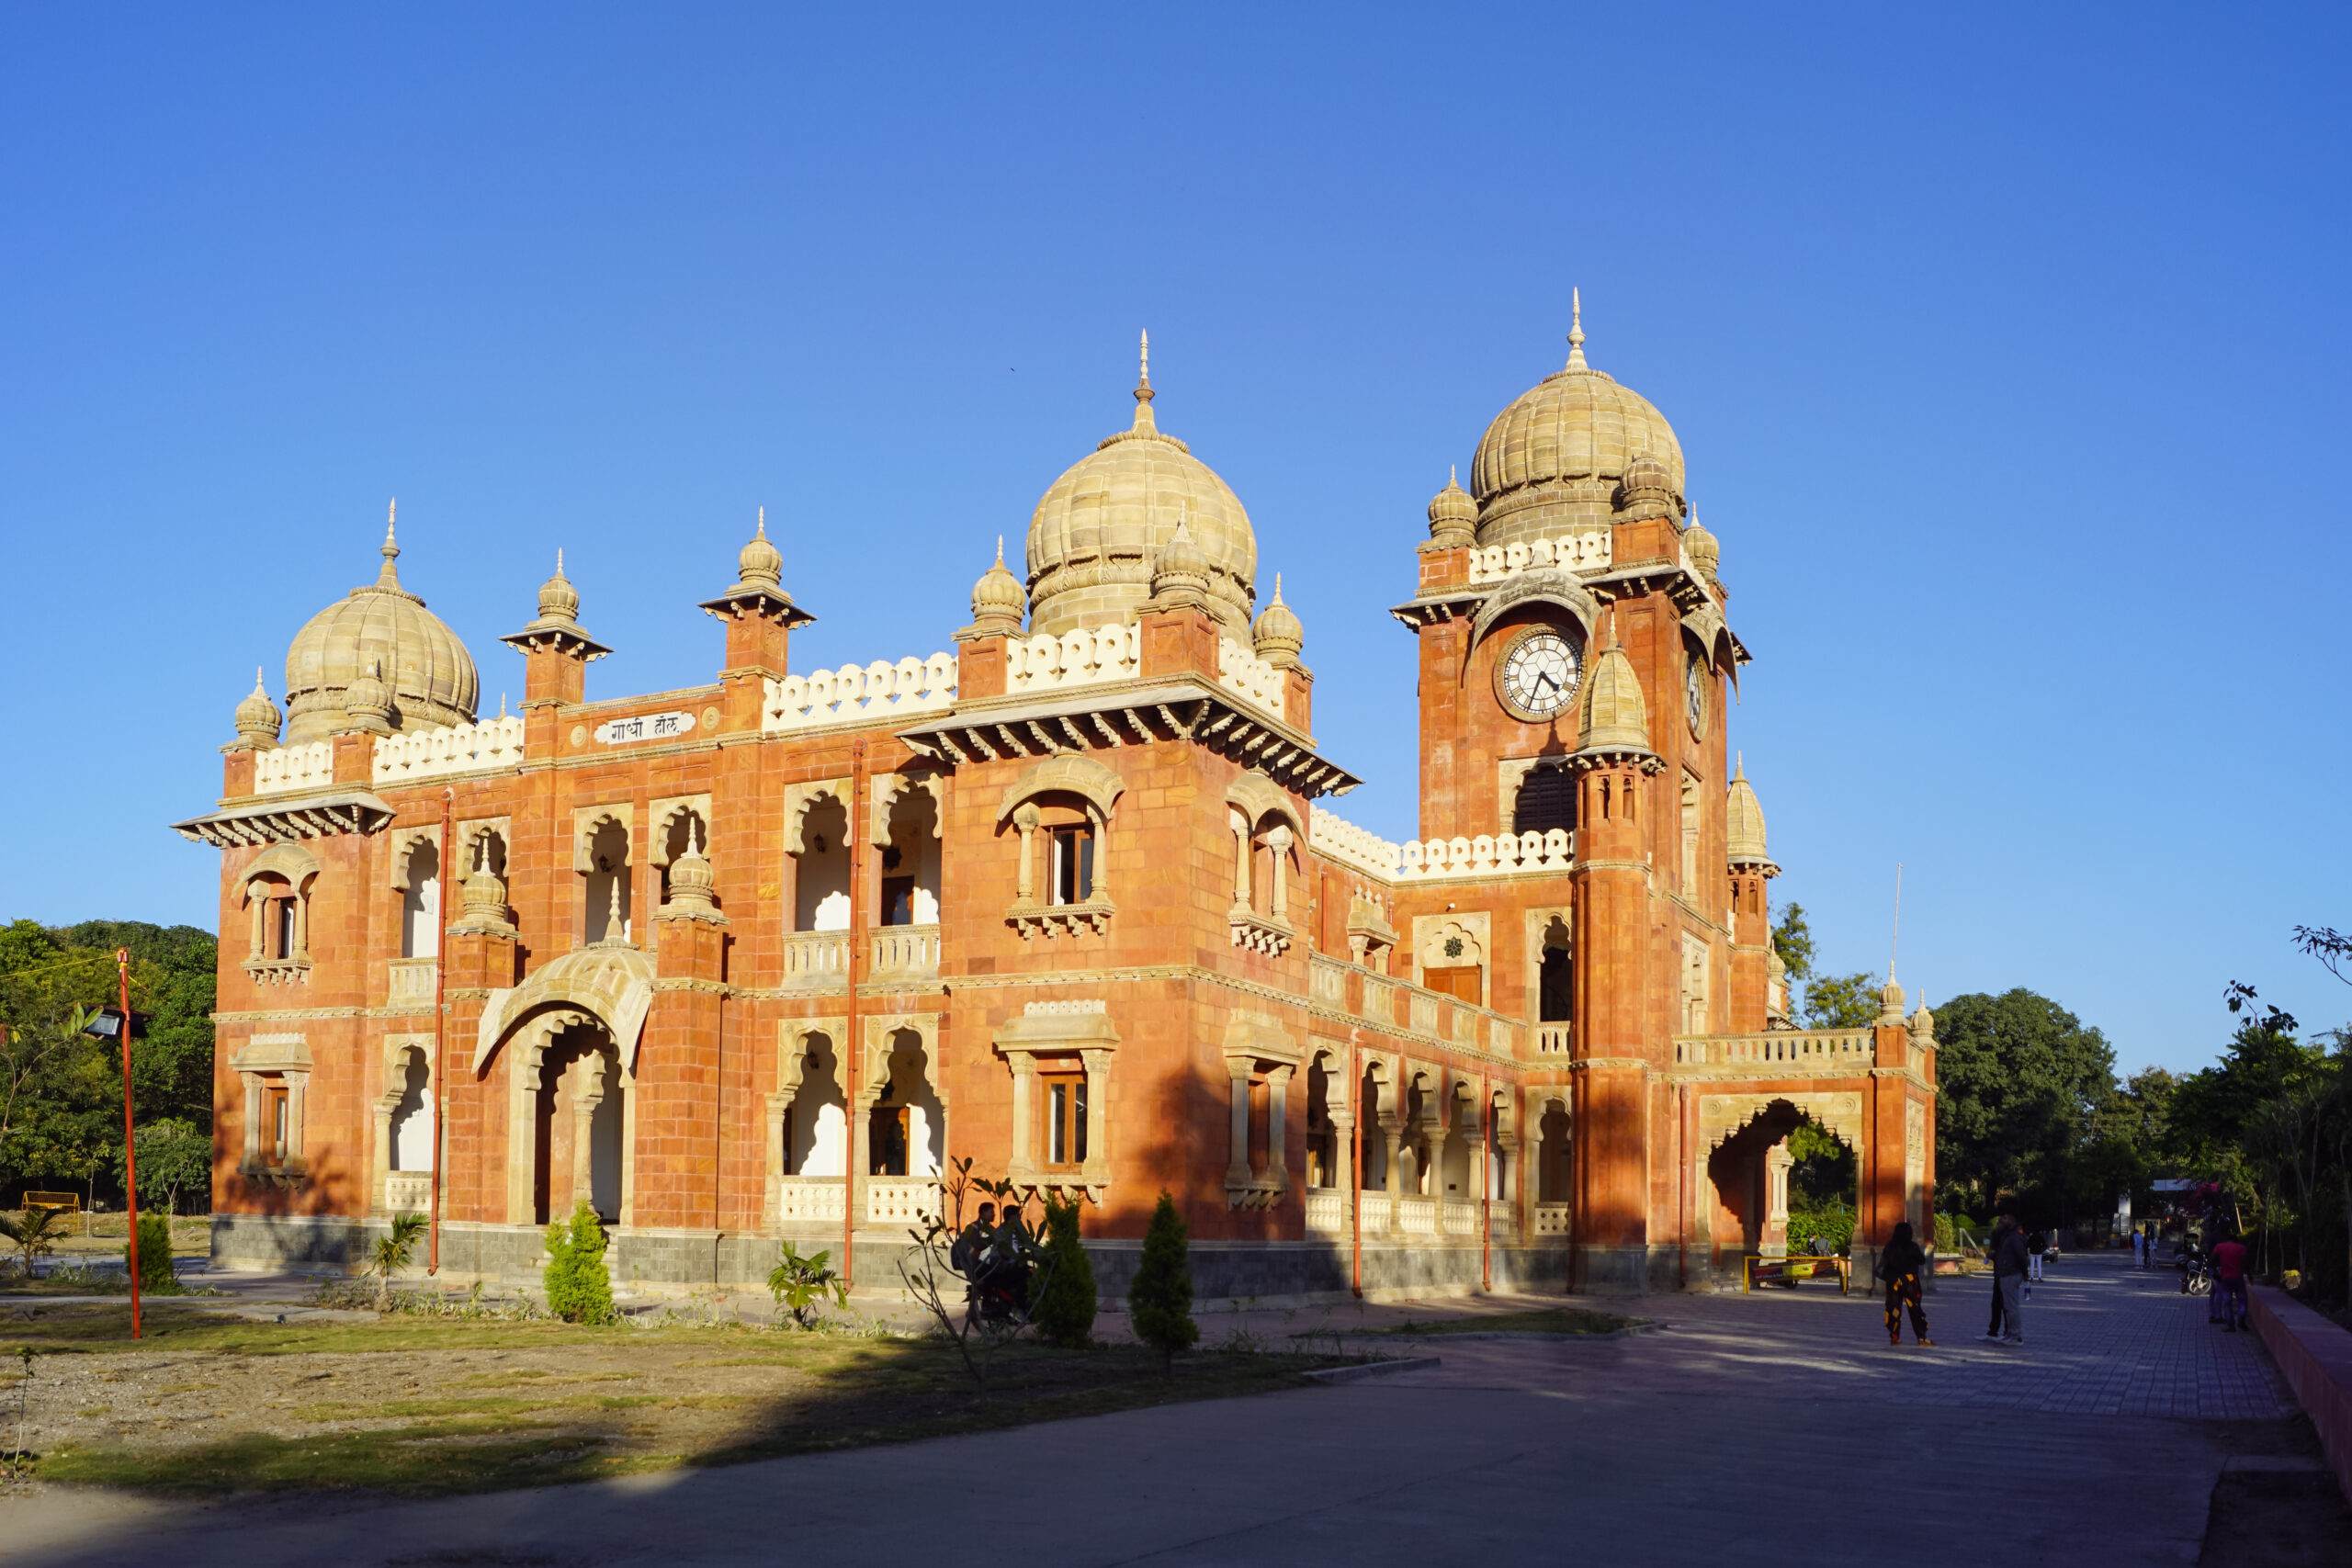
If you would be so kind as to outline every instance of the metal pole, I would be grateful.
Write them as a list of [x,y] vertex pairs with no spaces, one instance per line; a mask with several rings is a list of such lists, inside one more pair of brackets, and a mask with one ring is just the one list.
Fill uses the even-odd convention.
[[1479,1166],[1481,1176],[1481,1292],[1491,1292],[1491,1194],[1496,1182],[1492,1165],[1491,1092],[1486,1075],[1480,1075],[1481,1143]]
[[862,807],[865,784],[866,743],[863,737],[853,741],[851,786],[847,822],[850,917],[845,1036],[841,1051],[844,1100],[843,1255],[840,1277],[845,1289],[853,1286],[855,1202],[859,1189],[855,1168],[859,1152],[856,1073],[859,1052],[859,988],[867,938],[863,892],[863,838]]
[[129,1237],[127,1258],[129,1261],[131,1338],[141,1338],[140,1265],[138,1245],[138,1220],[131,1069],[132,1022],[128,987],[128,950],[120,947],[116,952],[119,973],[120,1006],[119,1043],[120,1048],[123,1078]]
[[435,912],[435,979],[434,1057],[430,1089],[435,1111],[430,1205],[428,1276],[437,1276],[443,1173],[443,1152],[447,1117],[447,1096],[445,1086],[446,1049],[446,1002],[447,913],[447,899],[456,853],[452,836],[453,788],[445,786],[438,863],[438,908]]

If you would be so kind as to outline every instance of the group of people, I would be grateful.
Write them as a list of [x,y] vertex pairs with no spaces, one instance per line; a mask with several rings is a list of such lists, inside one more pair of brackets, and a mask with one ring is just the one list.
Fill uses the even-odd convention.
[[[1999,1214],[1987,1249],[1993,1267],[1992,1315],[1984,1340],[2012,1347],[2023,1346],[2021,1305],[2030,1292],[2030,1282],[2041,1279],[2049,1239],[2042,1232],[2027,1235],[2011,1213]],[[1932,1348],[1923,1300],[1927,1255],[1909,1222],[1897,1223],[1880,1258],[1876,1273],[1886,1288],[1884,1323],[1892,1346],[1900,1346],[1903,1319],[1907,1314],[1917,1344]]]
[[999,1321],[1016,1316],[1029,1306],[1029,1276],[1036,1247],[1017,1205],[1007,1203],[1000,1219],[994,1203],[982,1202],[974,1220],[960,1232],[950,1248],[949,1266],[966,1280],[967,1320]]

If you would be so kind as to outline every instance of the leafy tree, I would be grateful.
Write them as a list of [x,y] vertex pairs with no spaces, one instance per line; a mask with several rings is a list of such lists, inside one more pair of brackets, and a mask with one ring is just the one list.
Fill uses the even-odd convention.
[[550,1259],[542,1274],[549,1311],[566,1321],[594,1325],[609,1324],[616,1319],[605,1259],[606,1238],[593,1207],[582,1201],[568,1224],[559,1222],[549,1225],[545,1238]]
[[1792,1209],[1801,1203],[1809,1210],[1849,1201],[1854,1194],[1858,1168],[1853,1153],[1843,1142],[1809,1120],[1800,1122],[1788,1138],[1789,1152],[1795,1162],[1789,1172]]
[[1860,972],[1849,975],[1815,976],[1804,987],[1803,1010],[1805,1026],[1815,1029],[1850,1029],[1870,1027],[1881,1014],[1880,984],[1871,974]]
[[22,1273],[29,1280],[39,1256],[53,1251],[54,1241],[63,1234],[61,1222],[61,1212],[53,1209],[27,1209],[15,1218],[0,1213],[0,1239],[20,1251]]
[[1145,1236],[1137,1270],[1128,1292],[1130,1327],[1138,1339],[1162,1354],[1168,1372],[1172,1375],[1174,1356],[1197,1342],[1201,1331],[1190,1314],[1193,1287],[1189,1269],[1188,1229],[1168,1192],[1161,1190]]
[[[211,1137],[179,1119],[166,1118],[140,1125],[136,1133],[140,1202],[175,1213],[180,1191],[209,1189],[212,1165]],[[119,1143],[108,1151],[118,1184],[128,1179]]]
[[1080,1241],[1080,1205],[1075,1198],[1064,1200],[1046,1195],[1044,1224],[1046,1249],[1057,1262],[1035,1307],[1034,1314],[1041,1337],[1051,1344],[1075,1349],[1089,1345],[1097,1308],[1096,1284],[1091,1262]]
[[1782,906],[1781,920],[1772,927],[1771,937],[1774,948],[1786,968],[1789,984],[1793,987],[1812,976],[1815,945],[1801,906],[1792,901]]
[[2028,1223],[2052,1224],[2063,1216],[2067,1161],[2113,1089],[2113,1053],[2101,1033],[2048,998],[2019,987],[1996,997],[1974,993],[1951,998],[1938,1012],[1937,1166],[1945,1188],[1962,1208],[1981,1213],[1998,1197],[2016,1195]]

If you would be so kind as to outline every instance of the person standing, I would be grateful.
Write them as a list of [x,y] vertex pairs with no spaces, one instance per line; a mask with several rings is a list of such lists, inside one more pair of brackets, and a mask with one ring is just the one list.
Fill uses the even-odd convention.
[[2131,1234],[2132,1247],[2133,1254],[2133,1267],[2137,1269],[2145,1267],[2145,1244],[2143,1233],[2135,1226]]
[[2038,1282],[2042,1280],[2044,1257],[2047,1242],[2046,1233],[2038,1230],[2028,1239],[2029,1269],[2028,1278],[2030,1282]]
[[1999,1217],[1990,1248],[1994,1265],[1994,1296],[1992,1320],[1984,1339],[2008,1346],[2022,1346],[2021,1303],[2028,1266],[2028,1253],[2024,1234],[2012,1215],[2005,1213]]
[[1878,1277],[1886,1283],[1885,1323],[1892,1347],[1900,1347],[1903,1311],[1907,1308],[1914,1337],[1919,1347],[1933,1347],[1922,1302],[1922,1278],[1927,1255],[1915,1238],[1912,1224],[1903,1221],[1895,1225],[1877,1266]]
[[2210,1254],[2214,1275],[2212,1297],[2220,1305],[2225,1332],[2251,1331],[2248,1317],[2248,1285],[2245,1270],[2247,1249],[2233,1233],[2224,1229]]

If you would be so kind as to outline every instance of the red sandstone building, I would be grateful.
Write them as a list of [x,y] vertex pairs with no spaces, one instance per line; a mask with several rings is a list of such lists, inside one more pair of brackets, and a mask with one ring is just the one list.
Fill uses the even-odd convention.
[[349,1260],[390,1213],[430,1208],[439,1134],[443,1269],[460,1278],[530,1271],[546,1222],[585,1199],[614,1226],[616,1274],[651,1284],[763,1280],[781,1237],[838,1241],[854,1214],[860,1284],[896,1284],[890,1264],[951,1157],[1037,1192],[1077,1194],[1108,1293],[1163,1188],[1183,1207],[1205,1297],[1570,1284],[1598,1289],[1702,1285],[1783,1242],[1787,1134],[1807,1115],[1860,1156],[1859,1256],[1927,1209],[1935,1103],[1933,1021],[1890,981],[1875,1029],[1795,1031],[1768,934],[1765,827],[1755,792],[1727,763],[1727,690],[1747,656],[1729,626],[1716,541],[1687,516],[1680,446],[1655,407],[1586,364],[1577,330],[1567,366],[1506,407],[1479,442],[1469,488],[1439,492],[1396,619],[1419,640],[1420,840],[1389,844],[1329,809],[1357,781],[1316,744],[1301,625],[1277,593],[1258,614],[1256,542],[1238,498],[1157,422],[1147,374],[1132,423],[1052,482],[1029,524],[1025,581],[999,561],[979,579],[952,652],[811,671],[789,655],[803,609],[763,527],[712,599],[714,682],[640,697],[585,701],[585,664],[604,656],[560,567],[510,645],[526,671],[520,714],[483,718],[469,650],[398,579],[389,528],[379,579],[312,617],[290,648],[284,716],[260,687],[239,706],[218,807],[177,828],[222,850],[214,1250],[223,1265]]

